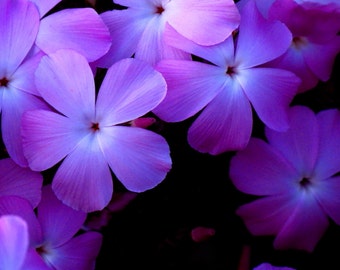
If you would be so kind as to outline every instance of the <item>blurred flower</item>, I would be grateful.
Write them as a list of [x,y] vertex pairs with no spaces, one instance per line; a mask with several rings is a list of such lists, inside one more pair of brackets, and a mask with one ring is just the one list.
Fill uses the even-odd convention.
[[14,215],[4,215],[0,217],[0,269],[7,270],[24,270],[22,267],[27,253],[29,242],[29,238],[27,224],[24,219],[18,216]]
[[208,240],[210,238],[215,235],[215,229],[201,226],[200,226],[193,228],[191,231],[191,238],[193,241],[198,243],[201,242]]
[[41,173],[35,172],[28,168],[22,168],[9,158],[0,160],[0,196],[9,196],[9,195],[22,197],[28,200],[34,209],[40,201],[41,197],[41,188],[43,183],[43,179]]
[[263,197],[244,205],[237,210],[237,214],[243,219],[247,227],[253,235],[275,235],[274,247],[278,249],[299,249],[311,252],[314,248],[328,227],[330,218],[340,225],[340,177],[336,175],[340,170],[340,112],[335,109],[331,109],[319,112],[316,116],[308,107],[296,106],[290,109],[290,129],[285,132],[279,132],[266,128],[266,135],[268,142],[253,137],[245,149],[236,153],[230,164],[230,177],[232,181],[239,190],[246,193]]
[[191,53],[205,60],[207,62],[171,60],[162,60],[156,67],[164,76],[168,85],[167,97],[152,111],[164,121],[172,122],[181,121],[194,115],[203,110],[190,128],[188,134],[189,144],[196,150],[216,155],[226,151],[240,150],[248,144],[252,129],[252,105],[260,118],[267,126],[277,130],[284,130],[288,128],[287,114],[288,106],[297,92],[297,88],[300,81],[293,73],[281,69],[265,68],[262,65],[284,53],[291,43],[291,32],[280,22],[275,22],[264,19],[257,9],[253,1],[249,1],[241,11],[242,17],[238,35],[235,40],[231,37],[220,44],[213,46],[200,46],[184,38],[178,41],[178,34],[172,29],[168,27],[166,35],[168,43]]
[[207,2],[196,0],[141,0],[137,1],[125,0],[117,0],[113,2],[129,8],[122,10],[116,10],[104,12],[101,16],[111,32],[112,40],[112,46],[108,53],[101,59],[97,63],[99,66],[109,68],[115,61],[133,56],[138,59],[144,60],[153,65],[162,59],[189,59],[190,55],[180,50],[167,45],[164,41],[164,28],[166,24],[170,24],[180,34],[193,41],[203,45],[212,45],[223,41],[238,27],[240,18],[237,8],[233,1],[229,0],[211,0]]
[[48,169],[64,159],[54,177],[52,187],[58,198],[71,207],[89,212],[103,209],[109,202],[112,196],[113,186],[110,168],[127,189],[134,192],[141,192],[154,187],[162,181],[171,167],[171,158],[168,144],[163,137],[149,130],[136,127],[126,126],[125,123],[144,115],[154,108],[165,97],[166,85],[162,75],[144,62],[133,59],[124,59],[113,65],[108,71],[96,98],[93,76],[90,68],[85,58],[76,52],[68,50],[62,50],[44,57],[36,71],[36,83],[41,96],[58,112],[45,110],[28,111],[23,117],[22,131],[24,152],[32,169],[38,171]]
[[268,263],[262,263],[262,264],[252,269],[255,270],[295,270],[295,269],[287,267],[278,266],[274,266]]
[[99,252],[102,241],[102,234],[95,232],[79,232],[85,220],[86,216],[84,212],[77,211],[65,205],[56,198],[50,186],[43,187],[42,199],[37,208],[37,217],[32,208],[26,200],[18,197],[10,196],[0,198],[0,216],[13,215],[17,215],[24,219],[28,225],[29,239],[29,244],[26,257],[21,270],[41,270],[45,269],[62,270],[86,270],[95,269],[95,260]]

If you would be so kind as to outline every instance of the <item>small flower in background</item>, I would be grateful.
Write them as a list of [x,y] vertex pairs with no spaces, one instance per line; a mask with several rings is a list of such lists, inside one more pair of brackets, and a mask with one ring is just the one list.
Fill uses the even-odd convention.
[[29,201],[33,208],[37,206],[40,201],[41,197],[41,189],[43,182],[43,178],[41,174],[33,171],[28,168],[23,168],[18,165],[10,158],[0,160],[0,196],[16,196],[21,197]]
[[144,62],[133,59],[124,59],[113,65],[108,71],[96,98],[92,72],[85,58],[76,52],[69,50],[61,50],[43,58],[36,72],[36,84],[41,95],[49,104],[55,108],[58,112],[44,110],[28,111],[23,117],[22,131],[24,152],[31,168],[36,171],[46,170],[64,159],[54,176],[52,187],[58,198],[71,207],[88,212],[100,210],[107,206],[112,196],[113,186],[110,168],[127,189],[134,192],[141,192],[154,187],[162,181],[171,167],[171,160],[169,147],[165,139],[158,134],[146,129],[123,125],[128,122],[144,115],[158,105],[165,95],[166,85],[162,75]]
[[287,111],[289,105],[296,93],[300,80],[291,72],[282,69],[266,68],[261,65],[283,54],[291,43],[291,32],[280,22],[275,22],[264,19],[257,9],[253,1],[249,1],[240,12],[243,15],[236,40],[231,37],[220,44],[213,46],[200,46],[188,40],[183,38],[178,42],[178,34],[169,27],[166,33],[166,41],[171,45],[182,49],[208,61],[212,64],[195,61],[165,60],[160,61],[156,67],[164,76],[168,85],[167,97],[152,111],[164,121],[173,122],[181,121],[190,117],[203,110],[189,129],[188,136],[189,144],[198,151],[215,155],[223,152],[243,149],[247,144],[251,135],[253,122],[252,113],[252,106],[260,118],[267,126],[277,130],[284,130],[288,128]]
[[0,269],[7,270],[24,270],[22,267],[24,263],[26,256],[29,244],[29,238],[27,224],[24,219],[18,216],[14,215],[4,215],[0,217]]
[[242,192],[263,197],[238,208],[237,213],[244,221],[247,227],[253,235],[275,235],[274,247],[278,249],[298,249],[312,252],[328,227],[330,218],[340,225],[340,202],[339,198],[340,190],[340,178],[336,175],[340,170],[340,114],[338,110],[332,109],[322,111],[315,115],[308,107],[296,106],[290,109],[290,129],[285,132],[279,132],[266,128],[268,143],[260,139],[252,138],[245,149],[236,153],[230,164],[230,177],[235,186]]
[[197,243],[205,241],[209,239],[213,236],[215,235],[215,230],[216,229],[207,227],[201,226],[199,226],[192,229],[190,234],[193,241]]
[[108,11],[101,14],[103,20],[109,28],[112,38],[112,45],[108,53],[98,61],[96,62],[98,66],[108,68],[116,61],[134,55],[135,58],[143,60],[153,65],[162,59],[190,59],[190,55],[180,50],[168,45],[164,42],[164,28],[167,23],[174,27],[178,33],[193,41],[203,45],[212,45],[223,41],[238,27],[240,18],[239,13],[233,1],[229,0],[212,0],[205,2],[194,0],[188,0],[184,1],[178,0],[141,0],[137,1],[125,0],[118,0],[114,3],[127,7],[125,10],[118,10]]
[[37,208],[37,216],[29,203],[24,199],[14,196],[0,197],[0,218],[9,215],[17,215],[27,222],[29,237],[29,242],[28,249],[25,260],[21,270],[35,269],[75,270],[86,270],[95,269],[95,261],[100,249],[102,241],[102,234],[90,231],[86,232],[81,232],[80,230],[86,218],[86,213],[75,210],[65,205],[56,198],[50,186],[43,186],[42,200]]
[[252,269],[255,270],[295,270],[295,269],[288,267],[278,266],[274,266],[268,263],[263,263],[258,266]]

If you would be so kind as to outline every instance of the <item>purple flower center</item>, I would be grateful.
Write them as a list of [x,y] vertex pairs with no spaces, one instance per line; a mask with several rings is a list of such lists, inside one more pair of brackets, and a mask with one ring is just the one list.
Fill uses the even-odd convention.
[[305,189],[309,187],[312,183],[308,178],[302,178],[299,183],[301,187]]
[[99,127],[99,123],[92,123],[91,128],[94,132],[98,131],[100,128]]
[[307,40],[303,37],[301,37],[297,36],[293,38],[292,43],[295,48],[299,49],[307,44]]
[[165,9],[161,6],[157,6],[155,10],[155,13],[158,14],[162,14],[163,13]]
[[226,74],[232,77],[234,75],[237,73],[236,70],[236,68],[232,66],[228,66],[227,71],[226,69]]
[[9,81],[6,77],[2,77],[4,78],[0,79],[0,87],[5,86],[3,87],[7,87],[7,86],[9,82]]

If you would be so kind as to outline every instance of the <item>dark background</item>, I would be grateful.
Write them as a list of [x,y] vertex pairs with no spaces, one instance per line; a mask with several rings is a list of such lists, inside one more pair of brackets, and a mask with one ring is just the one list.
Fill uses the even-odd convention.
[[[187,131],[195,116],[181,123],[165,123],[159,120],[149,128],[164,136],[170,145],[173,167],[164,181],[155,188],[140,194],[121,211],[113,213],[109,224],[102,228],[103,244],[97,260],[96,270],[111,269],[171,269],[246,270],[247,268],[238,268],[243,247],[250,247],[250,269],[264,262],[269,262],[275,265],[289,266],[299,270],[328,269],[340,269],[340,227],[332,223],[312,254],[292,250],[284,251],[273,250],[273,237],[254,237],[249,234],[242,221],[235,214],[235,209],[240,205],[254,199],[236,190],[231,183],[228,176],[229,161],[235,153],[231,152],[215,156],[199,153],[189,147],[186,139]],[[302,104],[312,108],[315,112],[329,108],[340,108],[340,83],[339,79],[340,57],[337,57],[332,77],[328,82],[320,82],[316,88],[294,98],[293,104]],[[213,227],[217,233],[207,240],[196,244],[190,237],[190,231],[197,226]],[[90,3],[83,0],[64,0],[54,8],[51,12],[66,8],[83,7],[91,7]],[[119,7],[114,5],[111,0],[98,0],[94,8],[100,13],[104,11]],[[253,136],[263,137],[263,125],[255,116]],[[50,181],[55,168],[44,172],[46,182]],[[118,180],[113,180],[117,192],[125,190]],[[102,78],[98,73],[97,85]],[[6,152],[2,151],[2,157],[6,157]],[[97,215],[100,213],[93,213],[89,216]]]

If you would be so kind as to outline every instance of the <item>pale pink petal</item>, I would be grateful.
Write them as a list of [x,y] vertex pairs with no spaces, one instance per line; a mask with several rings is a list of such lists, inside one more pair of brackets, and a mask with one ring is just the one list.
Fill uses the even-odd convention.
[[34,43],[39,27],[39,13],[35,5],[29,1],[15,0],[2,0],[0,3],[0,31],[1,35],[0,52],[0,76],[1,78],[9,76],[13,73],[24,59]]
[[126,10],[115,10],[104,12],[100,16],[108,28],[110,32],[112,39],[112,43],[110,48],[108,52],[94,63],[100,67],[107,68],[111,67],[115,62],[122,59],[131,57],[136,51],[137,47],[145,28],[147,24],[150,19],[144,12],[138,9],[130,9]]
[[110,32],[100,17],[93,8],[73,8],[71,9],[65,9],[50,15],[42,19],[36,41],[37,46],[46,53],[52,53],[59,49],[71,49],[76,51],[85,56],[88,61],[91,62],[96,60],[105,54],[110,49],[111,41]]
[[150,111],[158,105],[164,97],[166,93],[166,82],[160,73],[146,63],[135,59],[123,59],[112,66],[107,72],[98,94],[96,105],[96,118],[100,121],[101,125],[108,126],[136,119]]
[[319,112],[316,117],[318,122],[320,138],[319,143],[319,151],[318,158],[314,170],[314,177],[317,179],[324,179],[329,177],[339,172],[340,172],[340,112],[336,109],[330,109]]
[[106,159],[114,173],[117,177],[128,190],[135,192],[141,192],[155,187],[163,180],[170,169],[172,164],[170,154],[169,147],[165,139],[161,136],[151,131],[139,128],[119,126],[104,128],[103,133],[99,138],[101,147],[104,153]]
[[[160,2],[164,2],[164,0],[142,0],[137,1],[133,0],[115,0],[114,2],[117,4],[127,7],[131,7],[141,9],[149,9],[151,5],[153,5],[157,2],[162,3]],[[166,1],[168,0],[165,0]]]
[[266,136],[269,142],[274,148],[278,149],[285,158],[292,164],[302,177],[306,177],[307,178],[312,176],[315,163],[318,153],[319,139],[318,126],[314,112],[307,107],[299,106],[294,106],[289,111],[289,122],[290,128],[285,132],[279,132],[266,128]]
[[18,216],[14,215],[4,215],[0,217],[0,269],[16,270],[20,270],[22,266],[25,259],[28,248],[29,242],[28,228],[25,220]]
[[234,43],[232,35],[224,41],[216,45],[208,46],[203,46],[196,43],[186,38],[181,35],[172,27],[168,24],[166,24],[164,32],[164,39],[167,44],[194,55],[206,60],[207,60],[216,65],[225,68],[227,64],[234,62]]
[[220,93],[205,107],[203,111],[191,126],[188,132],[188,141],[191,147],[201,152],[216,155],[228,151],[238,150],[244,148],[247,144],[251,135],[252,125],[252,115],[250,103],[237,82],[233,80],[229,80],[225,85]]
[[240,67],[245,68],[253,67],[265,63],[278,57],[284,53],[289,47],[292,40],[292,36],[289,30],[282,22],[276,21],[270,21],[266,19],[261,15],[256,6],[255,1],[249,1],[242,11],[243,17],[242,15],[235,56],[235,61],[240,63]]
[[41,189],[43,181],[42,175],[40,173],[34,172],[27,168],[23,168],[14,163],[12,159],[8,158],[0,160],[0,196],[12,195],[21,197],[28,200],[31,204],[34,209],[40,201],[41,197]]
[[21,140],[21,130],[20,132],[22,116],[25,111],[37,109],[43,109],[47,108],[46,103],[41,99],[35,96],[19,90],[12,87],[3,92],[2,116],[1,120],[2,134],[2,138],[6,147],[6,149],[12,159],[19,165],[24,167],[28,165],[25,157],[24,157],[22,145]]
[[242,192],[254,195],[273,195],[293,193],[299,188],[299,175],[293,166],[282,155],[282,154],[273,147],[260,139],[252,138],[249,142],[248,146],[243,150],[237,152],[230,162],[230,177],[233,184]]
[[273,196],[261,198],[247,204],[243,205],[238,208],[236,212],[243,220],[246,226],[251,233],[256,236],[269,235],[274,235],[278,233],[281,229],[294,210],[298,201],[298,198],[285,195],[279,195],[277,196]]
[[213,45],[224,41],[239,25],[240,19],[240,15],[234,1],[230,0],[221,1],[219,0],[210,0],[209,2],[192,0],[188,0],[184,1],[172,1],[167,4],[166,9],[168,23],[182,35],[195,42],[202,45]]
[[30,168],[36,171],[43,171],[53,166],[71,152],[86,134],[84,127],[66,117],[50,111],[42,110],[36,110],[34,111],[29,111],[24,114],[22,124],[22,140],[25,157],[27,158]]
[[340,198],[339,194],[340,190],[340,177],[334,177],[330,178],[324,179],[317,182],[313,183],[313,193],[318,202],[329,217],[333,219],[336,223],[340,225]]
[[14,196],[0,196],[0,216],[5,215],[15,215],[19,216],[25,220],[28,226],[29,235],[30,241],[30,247],[34,247],[42,243],[42,233],[40,225],[36,217],[33,209],[31,205],[27,200],[20,197]]
[[42,199],[37,209],[37,213],[38,219],[41,225],[42,230],[44,237],[45,243],[48,243],[48,247],[57,247],[65,243],[71,239],[79,230],[85,221],[86,217],[86,213],[75,210],[69,207],[64,204],[57,198],[52,190],[50,185],[43,187],[42,194]]
[[164,60],[157,65],[157,70],[161,72],[167,83],[168,90],[165,98],[153,111],[156,115],[166,121],[171,122],[181,121],[194,115],[211,101],[223,88],[225,83],[228,78],[222,68],[198,62],[188,61]]
[[64,245],[54,248],[50,253],[46,254],[45,259],[54,269],[59,270],[73,270],[77,269],[86,270],[91,270],[95,269],[95,260],[99,253],[101,247],[102,241],[102,235],[96,232],[87,232],[76,237],[72,239]]
[[36,4],[36,5],[38,8],[40,13],[40,17],[42,17],[56,5],[63,0],[30,0],[31,1]]
[[268,127],[278,131],[283,131],[287,130],[289,126],[288,119],[288,108],[297,91],[300,81],[293,73],[284,70],[269,68],[254,68],[250,69],[245,69],[240,71],[236,78],[241,85],[259,117]]
[[57,52],[44,56],[41,61],[35,75],[35,81],[38,91],[45,100],[60,112],[69,117],[74,117],[82,119],[85,117],[91,118],[94,114],[95,100],[95,88],[92,70],[84,57],[72,50],[58,50]]
[[295,206],[286,218],[287,218],[284,225],[275,239],[274,246],[277,249],[293,249],[304,250],[311,253],[325,232],[329,224],[328,218],[327,217],[323,210],[313,196],[306,191],[306,193],[301,193],[302,196],[298,202],[296,202]]
[[[98,144],[96,135],[91,134],[82,140],[77,146],[63,161],[55,175],[52,183],[52,187],[57,197],[67,205],[77,210],[88,212],[102,210],[109,202],[112,196],[113,188],[112,176],[107,163]],[[116,149],[112,149],[113,151],[117,151]]]

